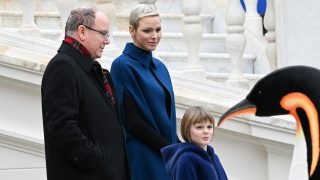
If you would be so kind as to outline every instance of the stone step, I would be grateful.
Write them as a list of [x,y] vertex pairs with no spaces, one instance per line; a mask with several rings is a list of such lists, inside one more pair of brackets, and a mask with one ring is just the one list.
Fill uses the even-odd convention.
[[[163,33],[162,39],[161,40],[156,50],[161,52],[164,51],[185,52],[187,51],[184,39],[182,33]],[[225,42],[226,34],[203,34],[202,39],[200,46],[200,52],[213,53],[224,53],[228,51],[226,51]],[[129,33],[125,32],[114,32],[113,36],[114,38],[114,42],[120,49],[124,49],[123,48],[128,41],[132,41]]]
[[[230,58],[229,54],[225,53],[199,53],[200,63],[204,69],[208,72],[213,73],[230,73],[231,67],[230,62]],[[178,71],[182,71],[186,68],[188,59],[188,57],[187,53],[179,52],[161,52],[155,51],[155,56],[160,58],[166,65],[169,69],[173,69]],[[252,74],[254,71],[254,64],[256,57],[255,55],[251,54],[244,54],[243,57],[244,61],[243,66],[244,67],[243,72],[246,73]]]

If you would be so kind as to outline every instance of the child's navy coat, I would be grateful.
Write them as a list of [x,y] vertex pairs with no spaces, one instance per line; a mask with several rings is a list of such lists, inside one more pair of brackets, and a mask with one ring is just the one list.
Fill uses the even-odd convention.
[[226,180],[228,179],[218,157],[214,152],[214,149],[208,145],[207,152],[200,147],[192,143],[181,143],[177,144],[171,145],[161,149],[161,152],[165,163],[166,169],[169,175],[172,180]]

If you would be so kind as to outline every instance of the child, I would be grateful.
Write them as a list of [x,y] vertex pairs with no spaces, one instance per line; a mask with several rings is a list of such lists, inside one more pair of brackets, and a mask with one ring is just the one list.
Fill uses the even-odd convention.
[[182,119],[181,124],[181,134],[183,138],[186,142],[182,143],[175,144],[162,148],[161,151],[165,164],[167,172],[172,180],[226,180],[228,179],[222,166],[217,155],[214,153],[214,149],[208,144],[212,141],[214,126],[214,119],[210,113],[201,107],[196,106],[188,109],[185,113]]

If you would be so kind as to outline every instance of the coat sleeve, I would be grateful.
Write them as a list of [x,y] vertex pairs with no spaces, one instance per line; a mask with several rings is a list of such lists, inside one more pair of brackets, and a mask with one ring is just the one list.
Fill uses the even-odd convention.
[[93,143],[82,131],[78,126],[79,106],[80,96],[77,81],[71,67],[71,63],[64,61],[57,61],[49,67],[44,76],[42,84],[43,111],[45,130],[48,141],[51,145],[57,148],[60,153],[75,164],[81,169],[85,170],[93,168],[104,158],[102,147]]
[[138,108],[136,104],[132,98],[125,92],[124,103],[126,116],[126,120],[127,130],[138,139],[150,147],[158,153],[160,153],[160,149],[170,144],[167,140],[163,138],[156,132],[142,119]]

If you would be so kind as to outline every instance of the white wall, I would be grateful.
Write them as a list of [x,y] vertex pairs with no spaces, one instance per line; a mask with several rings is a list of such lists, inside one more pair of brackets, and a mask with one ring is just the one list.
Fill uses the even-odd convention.
[[45,166],[45,162],[43,146],[43,137],[41,112],[40,89],[41,86],[1,76],[0,77],[0,180],[18,180],[22,179],[33,180],[42,180],[46,179]]
[[0,155],[1,153],[0,162],[0,179],[3,180],[19,180],[23,179],[30,180],[45,180],[46,178],[45,163],[44,157],[41,157],[16,150],[17,147],[11,146],[10,148],[9,146],[2,143],[0,143]]
[[26,135],[37,138],[42,137],[42,126],[40,86],[16,80],[3,77],[0,77],[0,115],[1,113],[0,119],[1,129],[8,131],[17,132],[20,134]]
[[[216,149],[216,153],[218,154],[221,161],[229,178],[233,180],[246,180],[250,179],[255,180],[267,180],[267,174],[268,176],[267,167],[267,157],[266,152],[263,146],[255,143],[254,141],[251,142],[247,140],[243,139],[241,134],[235,134],[231,135],[226,133],[227,132],[220,131],[216,129],[215,134],[213,141],[214,148]],[[235,138],[238,136],[239,138]]]
[[276,9],[276,13],[275,17],[277,22],[276,21],[277,43],[277,51],[279,63],[280,67],[291,65],[306,65],[315,67],[320,68],[320,50],[320,34],[319,36],[320,29],[320,25],[319,21],[320,13],[319,9],[320,5],[320,1],[308,0],[300,1],[302,0],[289,0],[279,1],[275,0]]

